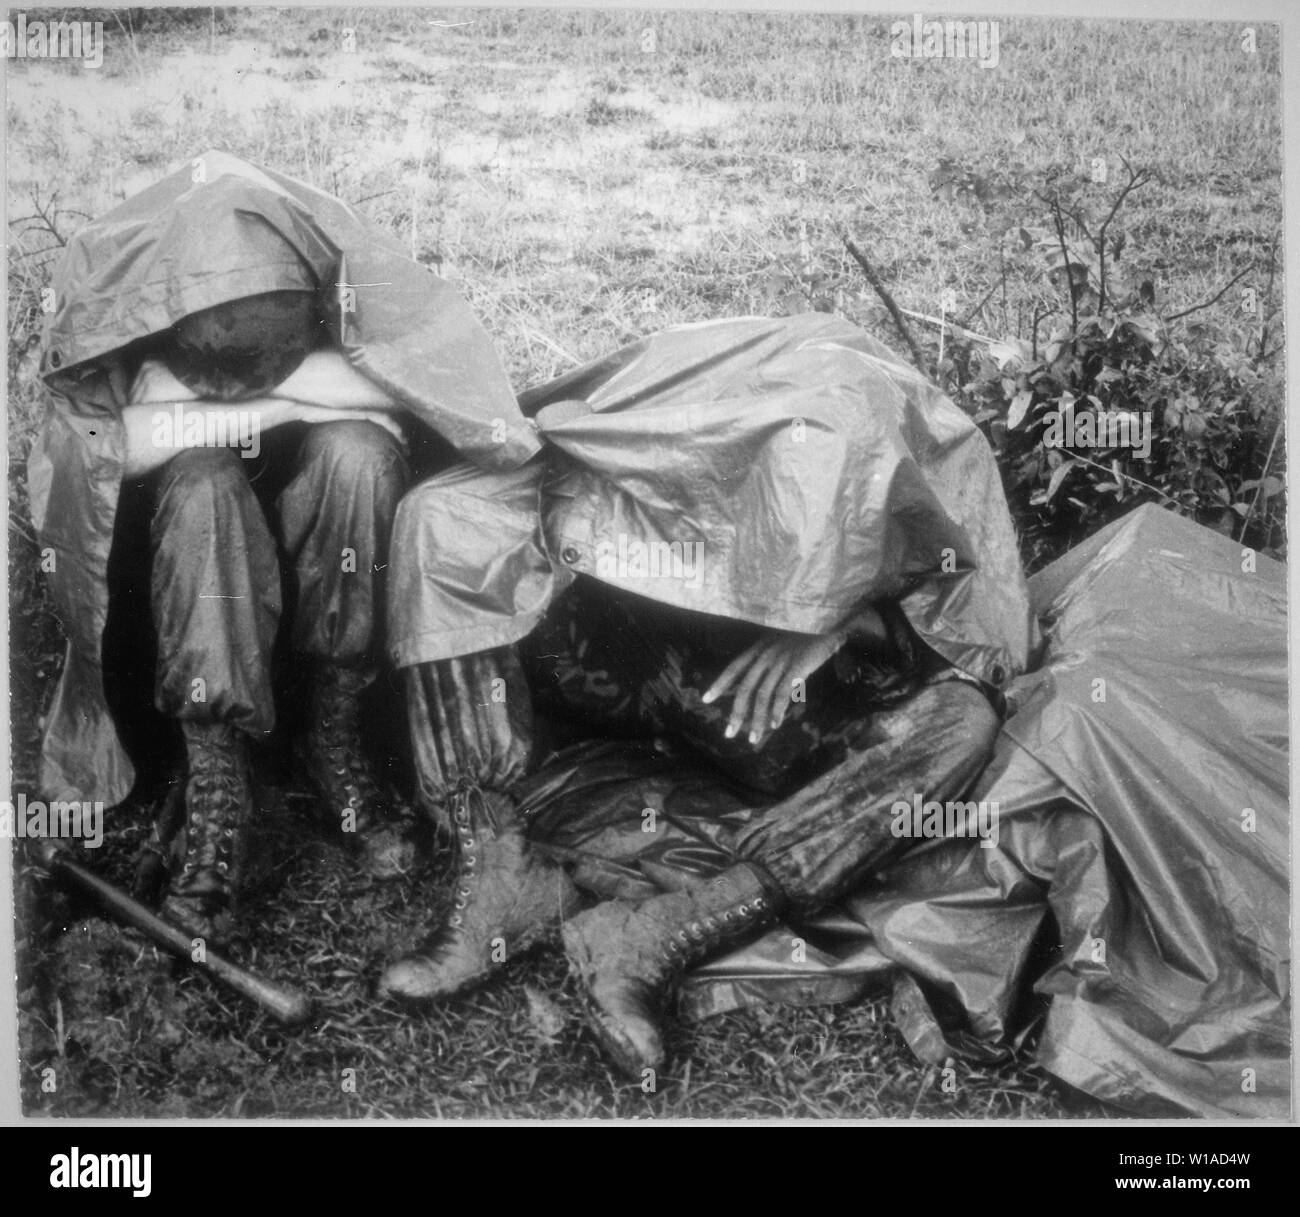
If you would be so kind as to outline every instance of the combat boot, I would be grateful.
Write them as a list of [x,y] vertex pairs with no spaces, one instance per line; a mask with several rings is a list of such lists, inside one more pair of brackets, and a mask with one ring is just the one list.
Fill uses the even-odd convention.
[[377,878],[389,878],[410,870],[416,854],[414,817],[403,802],[382,788],[361,743],[361,695],[373,680],[373,671],[312,659],[308,703],[308,729],[296,747],[303,771],[323,805],[322,820],[342,832],[341,840],[368,873]]
[[511,962],[546,939],[580,903],[580,894],[562,867],[531,847],[508,795],[471,787],[457,791],[451,798],[455,894],[447,923],[411,954],[389,966],[379,980],[379,994],[407,1001],[442,1001],[483,982],[503,964]]
[[764,870],[744,862],[728,869],[706,884],[637,902],[607,901],[564,923],[562,938],[572,971],[583,993],[590,1027],[611,1059],[629,1077],[640,1080],[647,1069],[661,1071],[665,1058],[661,1020],[679,977],[690,965],[774,922],[784,902],[778,886]]
[[243,865],[246,830],[253,808],[246,736],[226,724],[182,722],[189,772],[184,793],[184,816],[174,840],[170,882],[160,913],[190,935],[218,944],[229,936]]

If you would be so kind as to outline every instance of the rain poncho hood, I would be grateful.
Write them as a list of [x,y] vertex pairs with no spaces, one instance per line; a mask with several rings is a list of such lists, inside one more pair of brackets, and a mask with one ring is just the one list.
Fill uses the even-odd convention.
[[300,182],[213,150],[84,227],[70,242],[52,282],[55,306],[45,331],[42,370],[50,396],[45,423],[28,463],[33,517],[43,545],[53,550],[52,592],[68,638],[67,659],[46,732],[40,781],[47,798],[119,801],[128,793],[134,776],[105,706],[100,647],[107,617],[107,569],[124,455],[120,411],[128,403],[130,366],[123,349],[169,328],[190,313],[245,296],[287,289],[316,291],[334,341],[356,368],[406,405],[413,417],[439,433],[469,461],[488,469],[513,469],[540,447],[531,426],[521,414],[490,339],[451,286],[410,260],[395,243],[342,202]]

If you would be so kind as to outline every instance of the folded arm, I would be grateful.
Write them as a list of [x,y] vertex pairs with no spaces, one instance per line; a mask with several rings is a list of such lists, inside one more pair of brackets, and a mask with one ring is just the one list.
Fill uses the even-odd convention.
[[401,427],[393,415],[404,407],[359,373],[337,351],[312,352],[298,369],[266,396],[232,402],[201,399],[168,371],[159,360],[145,360],[132,387],[131,404],[122,411],[127,446],[123,477],[137,478],[164,464],[182,448],[194,446],[226,446],[258,451],[262,434],[287,423],[321,423],[350,420],[374,422],[402,439]]

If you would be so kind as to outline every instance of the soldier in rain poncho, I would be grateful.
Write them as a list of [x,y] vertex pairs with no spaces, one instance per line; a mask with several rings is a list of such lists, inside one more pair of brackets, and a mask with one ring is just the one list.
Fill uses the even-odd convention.
[[[359,699],[383,653],[383,583],[390,522],[408,476],[403,434],[436,436],[485,468],[510,469],[529,459],[538,446],[483,332],[454,293],[334,197],[214,151],[92,222],[71,241],[54,282],[56,305],[45,338],[42,371],[50,394],[45,426],[29,463],[34,520],[55,561],[53,592],[68,638],[67,659],[43,742],[41,783],[48,798],[120,802],[132,788],[139,759],[156,757],[173,733],[183,738],[187,780],[160,820],[159,849],[171,857],[165,913],[204,937],[223,934],[237,892],[245,824],[254,809],[248,769],[249,744],[268,735],[276,721],[271,662],[281,632],[285,664],[307,678],[307,712],[300,753],[325,815],[357,839],[395,812],[360,744]],[[132,734],[131,702],[151,686],[154,719]]]
[[[1035,635],[1012,531],[991,451],[972,423],[931,385],[852,325],[815,315],[776,321],[751,319],[680,328],[655,336],[523,396],[549,449],[546,460],[503,475],[454,469],[408,494],[395,522],[390,646],[407,679],[422,806],[454,834],[458,875],[451,916],[418,951],[388,968],[380,988],[406,1000],[442,1000],[482,980],[564,920],[564,945],[590,1000],[594,1027],[617,1063],[633,1075],[663,1063],[658,1011],[682,969],[786,915],[822,910],[912,843],[894,833],[890,808],[898,799],[957,800],[985,764],[999,725],[1000,688],[1024,667]],[[731,863],[715,878],[639,902],[612,899],[581,913],[575,884],[531,830],[520,786],[532,763],[547,758],[543,722],[566,735],[653,739],[688,762],[703,760],[751,796],[758,811],[726,844]]]

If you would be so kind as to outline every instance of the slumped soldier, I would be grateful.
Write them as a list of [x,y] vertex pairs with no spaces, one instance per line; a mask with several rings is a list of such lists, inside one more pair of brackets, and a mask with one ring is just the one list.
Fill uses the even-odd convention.
[[[928,799],[957,799],[980,773],[996,738],[1004,684],[1025,667],[1036,633],[993,454],[973,423],[934,387],[857,328],[825,316],[687,326],[656,335],[523,396],[550,451],[548,464],[499,475],[449,472],[412,490],[399,509],[392,548],[395,581],[389,632],[396,662],[405,669],[421,806],[454,836],[457,863],[451,915],[420,948],[385,971],[380,990],[408,1001],[444,1000],[480,982],[558,927],[603,1047],[632,1077],[664,1063],[660,1017],[684,969],[788,915],[800,919],[825,909],[913,844],[892,835],[892,803],[919,790]],[[523,790],[556,785],[548,797],[562,819],[565,787],[580,800],[584,775],[539,741],[557,721],[570,736],[654,740],[674,754],[707,760],[724,781],[749,790],[755,811],[725,845],[731,863],[707,883],[681,874],[648,900],[607,900],[581,912],[582,893],[533,832]],[[616,561],[607,555],[654,552],[696,556],[691,579]],[[476,538],[491,535],[493,555],[511,537],[510,560],[476,561]]]
[[383,857],[383,837],[399,830],[395,803],[381,787],[362,743],[360,697],[375,676],[382,651],[382,588],[393,513],[407,483],[407,462],[391,399],[352,370],[340,354],[313,347],[320,331],[311,291],[280,291],[226,303],[182,319],[143,362],[125,412],[124,519],[148,515],[147,577],[155,646],[154,706],[165,718],[179,722],[187,756],[181,823],[161,825],[154,848],[176,847],[164,914],[195,935],[222,938],[240,875],[246,824],[253,809],[248,747],[276,726],[272,659],[287,595],[290,665],[305,676],[307,712],[297,751],[325,819],[344,829],[343,841],[372,848],[374,868],[393,863],[392,841]]
[[[68,647],[42,746],[40,782],[44,798],[120,804],[136,786],[138,762],[156,763],[173,733],[183,737],[187,781],[160,813],[153,845],[169,861],[165,910],[179,925],[206,938],[226,932],[238,887],[245,825],[252,810],[247,747],[274,725],[273,672],[280,666],[306,677],[305,725],[298,748],[324,818],[347,830],[389,826],[400,807],[382,791],[360,744],[358,700],[383,656],[384,582],[390,523],[408,478],[407,443],[426,469],[459,458],[487,471],[516,469],[539,450],[488,338],[454,290],[335,197],[212,150],[82,229],[69,243],[53,281],[41,366],[49,405],[28,465],[32,510]],[[375,851],[376,865],[401,861],[396,849]]]

